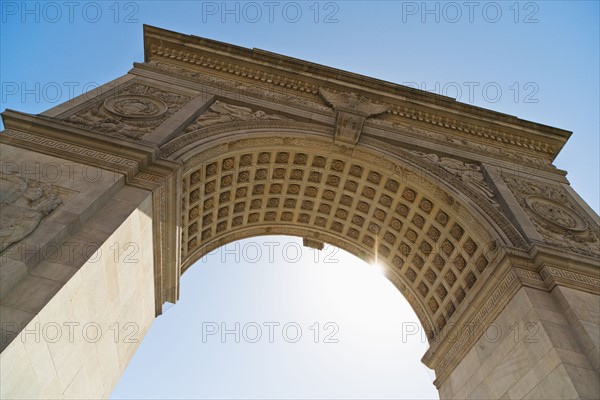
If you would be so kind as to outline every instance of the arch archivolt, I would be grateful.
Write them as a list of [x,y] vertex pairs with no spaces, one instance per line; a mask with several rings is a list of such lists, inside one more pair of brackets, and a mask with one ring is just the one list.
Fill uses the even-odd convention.
[[477,207],[465,201],[456,199],[448,185],[437,181],[426,170],[413,168],[410,164],[392,155],[360,145],[354,148],[339,146],[321,135],[302,132],[279,133],[245,131],[212,138],[195,146],[187,145],[186,151],[178,155],[184,162],[181,191],[181,255],[183,271],[208,252],[231,241],[258,235],[279,234],[299,236],[333,244],[367,260],[377,260],[388,267],[387,276],[411,303],[430,339],[442,330],[467,296],[487,272],[496,254],[497,240],[508,242],[492,225],[476,221]]

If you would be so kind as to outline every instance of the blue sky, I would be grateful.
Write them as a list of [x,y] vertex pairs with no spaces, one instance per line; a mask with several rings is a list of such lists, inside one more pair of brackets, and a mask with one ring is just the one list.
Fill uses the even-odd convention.
[[[134,61],[143,61],[142,23],[249,47],[254,47],[454,97],[460,101],[575,132],[554,163],[566,171],[573,187],[595,211],[599,211],[599,108],[599,3],[595,1],[499,2],[474,2],[471,8],[463,2],[314,2],[274,1],[272,10],[263,2],[139,1],[125,2],[5,2],[1,2],[0,53],[1,110],[9,108],[36,114],[126,73]],[[338,262],[316,264],[308,252],[298,262],[261,258],[252,263],[216,255],[191,269],[182,280],[182,300],[157,320],[114,393],[113,398],[154,397],[364,397],[429,398],[436,395],[431,384],[434,375],[419,363],[427,345],[401,341],[403,322],[417,321],[399,294],[380,275],[339,251]],[[280,340],[273,343],[237,343],[201,340],[202,322],[261,323],[273,321],[299,323],[305,334],[296,345]],[[339,343],[315,343],[308,340],[312,323],[337,322]],[[252,239],[264,251],[266,242],[297,243],[293,238]]]

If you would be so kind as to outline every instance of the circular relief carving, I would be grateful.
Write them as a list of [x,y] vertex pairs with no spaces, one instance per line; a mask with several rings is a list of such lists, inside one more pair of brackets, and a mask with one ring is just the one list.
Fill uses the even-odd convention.
[[191,184],[194,184],[200,181],[200,173],[197,171],[193,172],[191,175],[190,181],[191,179]]
[[328,200],[333,200],[335,196],[335,194],[334,192],[330,190],[326,190],[323,194],[323,197]]
[[285,207],[290,208],[294,208],[296,204],[296,200],[292,199],[286,199],[284,203]]
[[314,187],[309,187],[305,190],[305,194],[310,197],[314,197],[316,195],[317,191],[318,190]]
[[132,119],[152,119],[160,117],[168,111],[168,105],[161,100],[153,97],[141,95],[127,95],[129,96],[110,97],[104,101],[104,106],[107,111],[117,116]]
[[199,216],[199,207],[195,206],[197,207],[192,208],[189,213],[189,219],[194,219]]
[[233,158],[229,158],[223,161],[223,169],[228,170],[234,167],[234,162]]
[[302,208],[308,210],[312,210],[313,206],[313,202],[309,201],[304,201],[302,204]]
[[205,193],[210,193],[214,191],[215,189],[215,185],[214,181],[210,182],[205,185]]
[[403,194],[403,197],[408,200],[412,202],[414,201],[416,197],[416,193],[412,190],[410,189],[406,189]]
[[339,160],[335,160],[331,165],[332,170],[341,171],[344,169],[344,164],[343,162]]
[[288,188],[288,193],[293,194],[295,194],[299,193],[300,189],[300,186],[298,185],[290,185]]
[[267,173],[265,169],[260,169],[258,170],[257,170],[255,175],[255,179],[257,179],[261,180],[266,178]]
[[395,266],[401,267],[404,263],[404,262],[400,257],[396,256],[393,258],[393,262]]
[[291,178],[295,180],[301,180],[303,176],[303,172],[300,170],[296,169],[294,170],[293,170],[291,174]]
[[223,177],[221,181],[221,185],[223,186],[227,186],[231,185],[232,181],[232,176],[230,175],[226,175],[228,176]]
[[541,196],[529,196],[526,200],[527,205],[535,214],[546,222],[564,229],[572,231],[580,232],[587,229],[587,223],[572,210],[556,202]]
[[259,157],[258,158],[258,162],[261,163],[265,163],[269,162],[270,158],[270,154],[268,153],[260,153]]
[[313,166],[320,167],[324,167],[326,163],[325,158],[323,157],[318,156],[313,159]]
[[212,164],[208,165],[206,171],[207,171],[207,175],[214,175],[217,171],[217,167],[215,163],[210,163]]
[[272,193],[280,193],[282,188],[283,187],[279,184],[273,184],[272,186],[271,184],[270,191]]
[[250,165],[252,160],[252,156],[249,154],[245,154],[247,155],[243,155],[240,160],[240,164],[244,166]]
[[330,211],[330,206],[326,204],[321,204],[318,210],[323,213],[328,214]]
[[247,171],[243,171],[239,173],[238,178],[238,182],[243,182],[248,181],[249,177],[249,172]]
[[295,157],[295,163],[300,164],[305,164],[307,159],[307,157],[306,155],[302,153],[297,153]]
[[369,225],[368,229],[373,233],[378,233],[380,229],[381,228],[377,225],[372,223],[372,224]]
[[389,207],[390,206],[392,201],[390,197],[385,195],[382,195],[380,199],[380,203],[384,205]]
[[354,192],[357,190],[357,186],[356,182],[352,181],[346,181],[345,185],[345,189],[349,190],[350,191]]
[[362,176],[362,168],[358,166],[354,165],[353,165],[350,170],[350,173],[355,176],[360,177]]
[[340,181],[339,177],[338,177],[334,175],[330,175],[327,180],[327,183],[330,185],[338,187]]
[[368,180],[376,184],[378,184],[380,181],[380,176],[379,174],[375,172],[371,172],[368,177]]

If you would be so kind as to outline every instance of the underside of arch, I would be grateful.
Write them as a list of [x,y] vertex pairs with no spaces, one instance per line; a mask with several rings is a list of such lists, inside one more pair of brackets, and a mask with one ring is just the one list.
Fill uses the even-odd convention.
[[474,217],[477,207],[460,200],[425,171],[412,169],[408,164],[360,146],[353,149],[342,148],[322,138],[294,135],[246,134],[244,139],[215,141],[190,147],[181,157],[185,159],[181,196],[181,258],[183,271],[208,252],[229,242],[257,235],[280,234],[299,236],[333,244],[363,259],[372,260],[377,259],[388,267],[388,277],[408,299],[424,326],[430,339],[448,323],[469,292],[473,291],[493,260],[498,241],[507,242],[490,224],[486,227]]

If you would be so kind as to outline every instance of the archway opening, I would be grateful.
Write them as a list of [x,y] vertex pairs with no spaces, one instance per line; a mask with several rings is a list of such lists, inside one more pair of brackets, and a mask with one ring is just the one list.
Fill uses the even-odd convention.
[[426,334],[410,305],[376,265],[372,265],[336,247],[327,245],[320,251],[303,245],[301,238],[286,236],[259,236],[229,243],[214,250],[197,261],[182,277],[180,302],[156,320],[112,395],[113,398],[153,397],[258,398],[316,397],[437,398],[437,392],[432,383],[435,375],[419,361],[428,347]]

